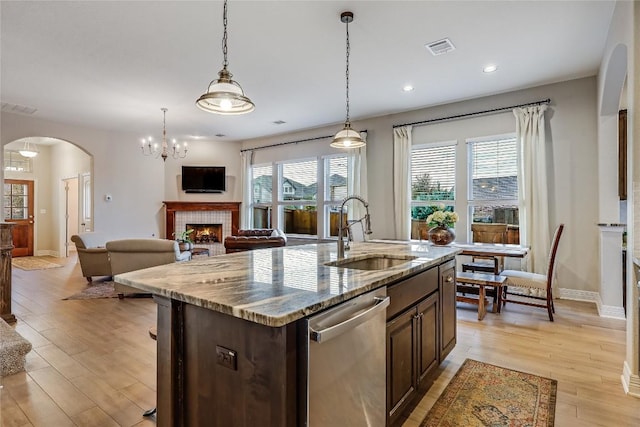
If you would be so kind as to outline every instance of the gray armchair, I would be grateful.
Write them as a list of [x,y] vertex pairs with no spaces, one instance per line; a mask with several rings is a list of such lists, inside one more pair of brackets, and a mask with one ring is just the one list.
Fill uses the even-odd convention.
[[83,277],[87,279],[88,283],[92,281],[92,276],[112,276],[111,267],[109,256],[106,246],[106,238],[101,232],[86,232],[71,236],[71,241],[75,244],[77,251]]
[[[154,239],[125,239],[106,242],[106,249],[108,250],[111,263],[111,270],[114,275],[170,263],[189,260],[191,259],[191,253],[187,251],[185,252],[180,252],[178,243],[174,240]],[[139,289],[127,286],[116,282],[115,289],[121,297],[126,293],[137,294],[144,293]]]

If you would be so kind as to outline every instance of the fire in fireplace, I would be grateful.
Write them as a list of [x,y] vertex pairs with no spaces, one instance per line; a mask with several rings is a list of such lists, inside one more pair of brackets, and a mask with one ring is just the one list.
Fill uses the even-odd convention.
[[190,236],[194,243],[201,244],[222,243],[222,224],[186,224],[186,230],[194,229]]

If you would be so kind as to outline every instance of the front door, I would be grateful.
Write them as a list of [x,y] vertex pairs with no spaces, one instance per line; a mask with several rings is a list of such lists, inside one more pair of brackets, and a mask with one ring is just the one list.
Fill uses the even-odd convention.
[[34,238],[34,181],[6,179],[4,187],[4,217],[5,221],[15,224],[12,231],[12,235],[14,248],[12,252],[12,257],[33,256]]

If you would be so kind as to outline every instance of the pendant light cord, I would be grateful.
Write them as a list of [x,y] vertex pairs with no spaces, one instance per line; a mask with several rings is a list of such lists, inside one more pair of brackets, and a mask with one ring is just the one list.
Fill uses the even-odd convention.
[[222,43],[222,48],[224,60],[223,61],[223,67],[226,71],[228,65],[227,54],[227,38],[228,40],[227,31],[227,0],[224,1],[223,12],[223,27],[224,27]]
[[350,119],[349,98],[349,62],[350,52],[349,29],[349,23],[347,19],[346,26],[346,124],[350,125]]

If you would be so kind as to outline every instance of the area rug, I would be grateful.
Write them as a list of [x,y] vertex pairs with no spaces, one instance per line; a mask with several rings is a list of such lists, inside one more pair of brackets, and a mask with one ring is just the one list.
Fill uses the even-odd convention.
[[12,258],[12,266],[24,270],[38,270],[55,268],[59,268],[64,266],[50,261],[49,260],[54,258],[48,257],[30,256],[28,257],[22,257]]
[[497,427],[502,426],[517,426],[550,427],[554,425],[557,387],[556,380],[504,368],[467,358],[427,415],[420,427],[487,426]]
[[63,299],[64,300],[82,300],[104,298],[116,298],[119,296],[115,290],[113,281],[106,281],[104,282],[94,282],[88,285],[88,288],[82,291]]

